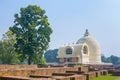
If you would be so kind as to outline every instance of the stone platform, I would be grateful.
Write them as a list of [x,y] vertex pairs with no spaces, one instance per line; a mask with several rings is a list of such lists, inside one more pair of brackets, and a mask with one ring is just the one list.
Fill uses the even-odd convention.
[[88,67],[87,66],[77,67],[79,66],[75,67],[47,67],[43,68],[45,67],[40,68],[35,66],[30,66],[32,67],[28,66],[29,67],[23,66],[21,67],[17,66],[16,69],[14,65],[13,67],[11,66],[9,67],[9,66],[6,67],[8,67],[10,68],[4,68],[0,67],[1,68],[0,71],[0,80],[90,80],[92,78],[97,77],[103,75],[107,75],[108,73],[108,71],[106,70],[96,70],[98,71],[94,70],[90,71]]

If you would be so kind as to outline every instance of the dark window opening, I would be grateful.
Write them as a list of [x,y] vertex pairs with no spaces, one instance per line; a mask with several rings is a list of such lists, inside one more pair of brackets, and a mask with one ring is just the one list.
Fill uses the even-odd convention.
[[72,54],[72,49],[71,48],[67,48],[66,50],[66,54]]
[[88,54],[88,50],[87,46],[84,46],[83,48],[83,52],[84,54]]

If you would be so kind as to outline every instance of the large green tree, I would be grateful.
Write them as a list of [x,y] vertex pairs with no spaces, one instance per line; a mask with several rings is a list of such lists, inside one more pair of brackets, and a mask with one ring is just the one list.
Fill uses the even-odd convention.
[[14,34],[10,31],[6,32],[3,36],[1,41],[0,42],[0,60],[2,64],[15,64],[19,63],[19,58],[18,60],[19,55],[15,52],[14,44],[16,40],[14,39],[16,38]]
[[17,52],[23,55],[23,57],[28,58],[28,64],[35,63],[39,63],[44,60],[41,60],[43,55],[44,51],[48,49],[50,40],[50,36],[52,32],[52,30],[48,21],[48,17],[45,14],[45,10],[41,9],[39,6],[33,5],[29,5],[25,8],[21,8],[20,10],[20,14],[15,14],[14,26],[9,28],[11,31],[16,34],[16,42],[15,47]]

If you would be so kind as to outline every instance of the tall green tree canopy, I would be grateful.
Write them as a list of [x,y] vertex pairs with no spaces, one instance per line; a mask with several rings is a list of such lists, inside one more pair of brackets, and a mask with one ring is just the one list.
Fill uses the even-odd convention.
[[15,64],[19,63],[19,58],[18,60],[19,55],[15,52],[14,43],[16,42],[15,38],[16,39],[15,35],[10,31],[7,31],[3,36],[1,41],[0,42],[0,60],[2,64]]
[[21,8],[20,10],[20,14],[16,14],[14,15],[15,19],[14,22],[14,26],[9,28],[11,31],[16,34],[16,42],[15,47],[17,52],[23,55],[23,57],[28,58],[28,64],[35,63],[41,63],[39,62],[43,60],[39,60],[42,59],[42,54],[43,56],[44,51],[48,49],[50,40],[50,36],[52,32],[52,30],[48,21],[48,17],[45,14],[45,10],[41,9],[39,6],[33,5],[29,5],[25,8]]

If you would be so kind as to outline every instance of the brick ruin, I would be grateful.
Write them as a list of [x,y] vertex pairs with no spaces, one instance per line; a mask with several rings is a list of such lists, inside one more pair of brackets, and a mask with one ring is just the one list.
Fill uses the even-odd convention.
[[61,66],[51,66],[43,67],[35,65],[0,65],[0,80],[90,80],[92,78],[97,77],[102,75],[106,75],[108,74],[108,70],[102,69],[99,68],[99,70],[97,67],[89,66],[80,66],[82,67],[78,66],[71,67]]

